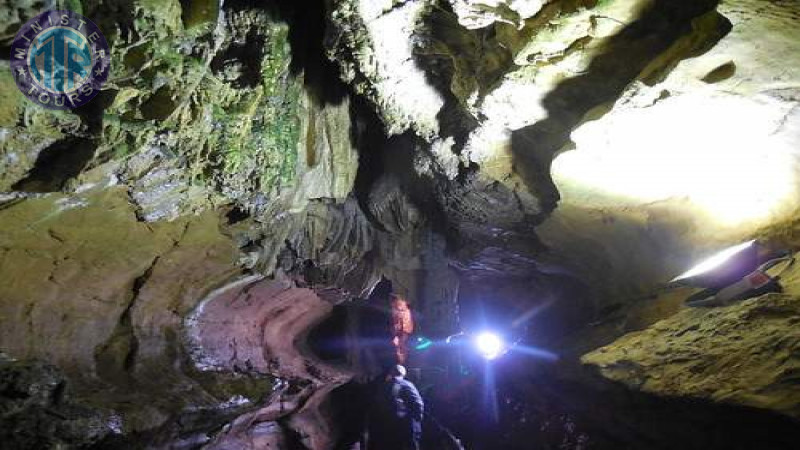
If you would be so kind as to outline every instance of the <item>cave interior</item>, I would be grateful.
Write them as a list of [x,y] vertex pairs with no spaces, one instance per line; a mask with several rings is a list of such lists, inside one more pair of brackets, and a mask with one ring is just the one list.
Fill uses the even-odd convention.
[[[378,450],[373,436],[375,392],[390,368],[402,362],[425,402],[421,450],[793,450],[800,446],[800,265],[792,264],[800,243],[800,0],[0,0],[0,449]],[[61,109],[21,88],[16,50],[50,11],[78,13],[103,33],[107,76],[85,104]],[[29,58],[27,67],[38,71],[44,59]]]

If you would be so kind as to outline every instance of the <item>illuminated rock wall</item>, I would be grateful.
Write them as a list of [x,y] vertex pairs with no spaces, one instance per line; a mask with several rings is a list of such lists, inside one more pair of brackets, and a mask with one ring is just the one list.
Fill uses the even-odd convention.
[[596,350],[582,357],[584,362],[597,368],[604,377],[621,382],[634,389],[669,397],[688,397],[773,410],[796,419],[800,413],[800,391],[797,386],[797,374],[800,363],[797,353],[800,336],[795,326],[798,319],[799,295],[797,281],[798,271],[794,270],[788,275],[787,292],[783,294],[772,293],[728,307],[715,309],[688,309],[659,322],[644,331],[628,334],[610,345]]
[[[0,343],[4,374],[26,373],[74,391],[65,403],[89,409],[73,417],[95,431],[68,442],[53,426],[43,444],[165,445],[331,449],[336,430],[322,406],[331,388],[345,380],[302,352],[302,335],[335,304],[368,295],[383,276],[410,302],[419,332],[442,337],[469,325],[475,308],[484,307],[570,358],[608,344],[608,356],[628,348],[651,349],[642,337],[661,339],[670,352],[699,352],[674,331],[702,317],[684,311],[662,325],[614,344],[615,339],[678,313],[686,291],[662,292],[662,284],[717,247],[760,236],[777,246],[797,247],[800,39],[797,1],[725,0],[491,0],[340,0],[295,2],[71,0],[63,3],[97,21],[112,46],[112,76],[103,93],[88,107],[66,113],[37,109],[18,93],[8,70],[0,70]],[[753,400],[751,391],[728,397],[704,392],[709,373],[701,371],[678,390],[653,383],[648,392],[734,402],[792,412],[794,407]],[[8,41],[22,22],[50,4],[18,1],[0,9],[0,38]],[[751,349],[737,346],[733,325],[758,308],[744,305],[711,317],[727,330],[720,343],[744,358]],[[765,329],[789,327],[794,309],[784,304],[785,317],[754,317],[753,338],[773,338]],[[648,353],[638,361],[648,379],[680,369]],[[36,417],[52,404],[36,396],[17,417]],[[230,282],[253,276],[255,298]],[[288,391],[293,394],[290,414],[274,409]],[[775,366],[771,357],[757,365],[791,372],[792,362]],[[634,388],[627,372],[604,373]],[[199,348],[214,362],[210,371],[193,351]],[[301,430],[307,439],[297,444],[285,430]],[[24,420],[11,432],[36,426]],[[205,315],[193,315],[205,298]]]
[[[694,21],[694,31],[665,50],[611,106],[591,114],[570,134],[571,146],[553,161],[553,176],[562,194],[562,208],[539,231],[545,243],[565,250],[574,267],[615,298],[638,295],[667,280],[718,249],[758,236],[791,247],[793,223],[799,209],[798,146],[799,141],[797,85],[798,45],[796,5],[784,2],[762,3],[728,1],[717,9],[731,23],[729,31],[713,46],[704,38],[713,32],[717,19],[708,16]],[[619,286],[602,285],[600,280],[614,278],[614,273],[626,275]]]

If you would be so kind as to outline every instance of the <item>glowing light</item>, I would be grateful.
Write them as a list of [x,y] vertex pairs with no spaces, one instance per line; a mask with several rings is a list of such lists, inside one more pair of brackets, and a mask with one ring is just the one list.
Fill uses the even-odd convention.
[[474,342],[477,349],[484,358],[488,360],[493,360],[502,354],[505,346],[502,339],[496,334],[489,332],[482,332],[476,336]]
[[734,246],[725,249],[698,264],[686,272],[673,279],[672,282],[693,277],[713,270],[721,266],[731,259],[733,256],[750,247],[755,241],[753,240]]
[[414,348],[417,350],[424,350],[431,347],[433,345],[433,341],[425,337],[417,337],[416,339],[416,343]]
[[513,347],[512,351],[518,353],[525,355],[550,361],[556,361],[560,358],[558,355],[552,352],[531,346],[526,346],[518,345]]
[[624,107],[599,120],[583,125],[572,134],[577,150],[563,153],[553,162],[553,175],[566,200],[596,206],[638,205],[671,199],[684,199],[722,225],[729,226],[764,220],[789,211],[790,202],[796,201],[798,189],[796,170],[800,155],[796,147],[797,137],[790,127],[784,126],[786,111],[782,105],[737,97],[706,94],[685,94],[661,100],[649,107]]

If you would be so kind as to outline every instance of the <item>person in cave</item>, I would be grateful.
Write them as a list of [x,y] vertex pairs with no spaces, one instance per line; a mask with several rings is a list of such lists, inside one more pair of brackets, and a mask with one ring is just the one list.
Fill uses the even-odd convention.
[[419,450],[422,431],[422,423],[424,412],[424,403],[422,398],[414,384],[405,379],[406,371],[405,366],[397,365],[390,369],[385,379],[376,385],[372,405],[369,412],[368,425],[368,450]]
[[407,300],[399,295],[391,294],[391,313],[392,343],[395,349],[396,355],[396,359],[399,364],[405,364],[409,356],[408,342],[410,337],[414,331],[414,324],[413,315]]

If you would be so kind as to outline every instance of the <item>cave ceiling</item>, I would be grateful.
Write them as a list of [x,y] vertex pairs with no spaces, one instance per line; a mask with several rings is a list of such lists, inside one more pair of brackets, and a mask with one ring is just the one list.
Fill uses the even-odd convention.
[[[658,297],[664,283],[713,250],[756,237],[777,246],[796,247],[800,181],[800,6],[796,0],[337,0],[263,2],[250,0],[0,0],[0,36],[5,50],[22,24],[42,10],[63,6],[95,20],[111,46],[111,75],[102,92],[90,104],[66,112],[41,108],[28,101],[15,86],[7,52],[0,62],[0,360],[42,359],[52,364],[77,385],[75,396],[105,406],[104,419],[89,415],[74,420],[122,420],[124,430],[80,438],[89,441],[153,432],[153,439],[191,439],[173,421],[181,408],[192,408],[196,429],[209,428],[203,411],[216,411],[233,424],[207,445],[234,449],[248,439],[285,445],[278,422],[304,437],[307,448],[329,448],[331,431],[320,413],[323,397],[354,374],[329,367],[294,346],[335,307],[368,296],[384,277],[418,309],[422,330],[443,337],[468,323],[469,308],[494,304],[506,320],[545,308],[541,337],[552,342],[624,310],[626,323],[599,337],[587,333],[575,348],[592,351],[629,331],[641,331],[618,344],[636,353],[638,367],[662,367],[644,375],[619,369],[618,348],[600,349],[585,358],[606,377],[657,394],[705,398],[773,410],[796,418],[797,406],[774,398],[794,395],[792,365],[771,366],[778,382],[751,374],[768,398],[740,389],[733,394],[712,390],[697,368],[679,388],[659,380],[683,369],[659,356],[647,341],[664,341],[674,356],[698,351],[681,326],[698,318],[684,311],[656,329],[640,330],[678,311],[677,295],[642,307],[641,298]],[[291,411],[244,410],[265,392],[252,386],[261,383],[294,401]],[[738,318],[761,311],[751,304],[714,317],[727,345],[735,345]],[[763,327],[790,327],[796,306],[782,296],[770,298],[781,317],[760,317]],[[152,404],[131,407],[127,389],[139,387]],[[115,393],[105,401],[90,392],[93,382]],[[276,335],[262,336],[255,331],[274,322]],[[158,376],[171,380],[165,388],[149,382]],[[757,352],[749,347],[736,353],[743,360]],[[776,334],[755,332],[755,338],[770,341]],[[258,432],[241,424],[270,423]],[[226,346],[227,335],[236,334],[242,341]],[[699,324],[691,333],[714,334]],[[780,351],[797,352],[790,342]]]

